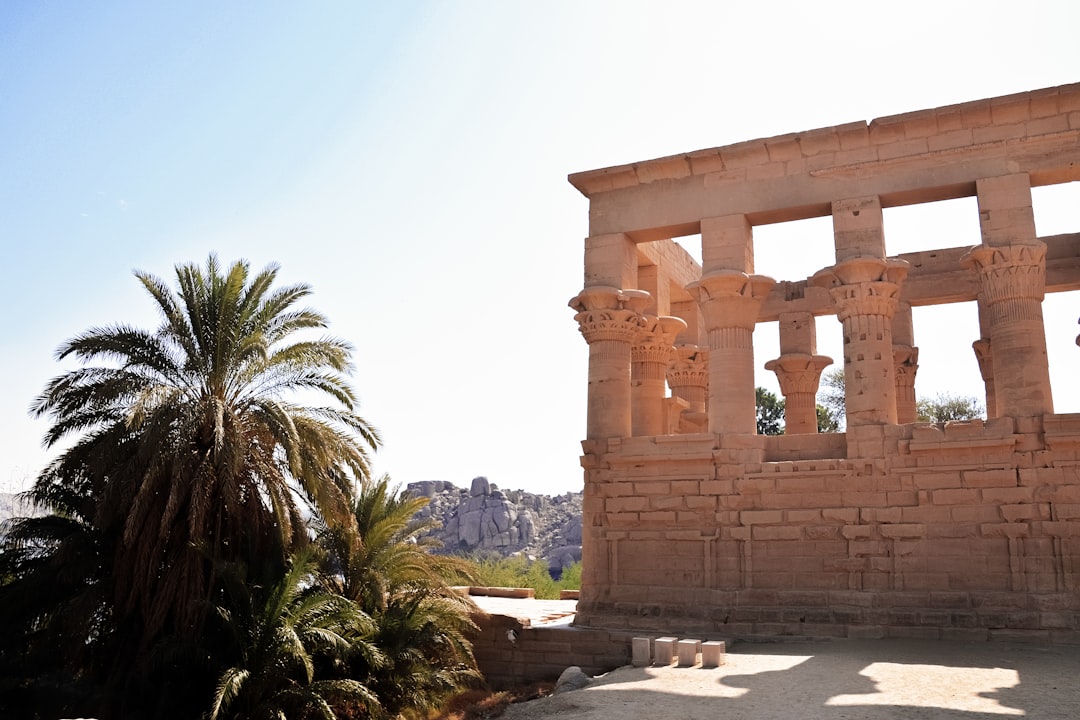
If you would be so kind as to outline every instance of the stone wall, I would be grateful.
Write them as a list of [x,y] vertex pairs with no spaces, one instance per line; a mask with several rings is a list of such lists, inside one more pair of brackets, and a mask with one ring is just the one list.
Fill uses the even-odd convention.
[[[570,303],[589,350],[589,397],[584,452],[583,584],[576,623],[586,626],[671,632],[992,638],[1080,641],[1080,415],[1055,414],[1048,372],[1042,310],[1044,293],[1080,289],[1080,234],[1036,238],[1031,187],[1080,180],[1080,84],[748,142],[574,175],[570,181],[590,199],[590,234],[585,243],[585,287]],[[988,420],[935,425],[913,422],[918,351],[912,306],[976,301],[980,322],[967,329],[985,386]],[[887,256],[883,207],[977,196],[981,245]],[[755,274],[753,228],[760,224],[832,215],[836,263],[805,278],[776,280]],[[827,358],[816,354],[816,323],[822,316],[843,326],[847,433],[817,435],[813,399]],[[765,438],[755,434],[753,332],[764,321],[778,321],[781,357],[768,361],[785,396],[789,436]],[[670,238],[701,233],[701,266],[690,260]]]
[[[480,629],[472,641],[478,666],[489,686],[494,689],[505,689],[540,681],[554,682],[567,667],[578,665],[587,675],[596,675],[630,663],[631,635],[625,632],[585,628],[563,625],[531,627],[516,618],[500,615],[477,614],[474,618]],[[507,634],[511,630],[516,637],[512,643]]]
[[[1017,423],[1011,419],[861,428],[862,441],[880,443],[881,460],[831,459],[746,463],[745,453],[764,453],[764,445],[796,438],[755,438],[760,446],[725,452],[711,435],[685,436],[658,444],[653,438],[626,439],[593,456],[602,464],[589,470],[590,487],[603,506],[605,528],[601,536],[604,584],[579,606],[578,623],[668,632],[705,631],[730,636],[781,634],[877,637],[1019,638],[1080,641],[1080,470],[1077,465],[1080,416],[1056,416],[1043,427],[1039,422]],[[713,460],[733,453],[744,457],[718,466]]]

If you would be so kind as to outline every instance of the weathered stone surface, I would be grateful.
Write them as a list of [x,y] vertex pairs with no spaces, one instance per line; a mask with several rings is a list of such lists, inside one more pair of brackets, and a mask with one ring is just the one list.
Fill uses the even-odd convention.
[[486,477],[479,476],[473,479],[471,485],[471,491],[470,493],[474,498],[484,496],[490,494],[490,486]]
[[500,490],[485,478],[477,477],[466,491],[446,481],[423,481],[410,484],[406,489],[413,494],[430,498],[429,504],[420,512],[420,517],[434,517],[442,525],[430,535],[441,541],[444,552],[469,554],[494,552],[506,556],[519,553],[546,560],[554,575],[581,558],[581,493],[570,493],[553,497],[516,490],[508,491]]

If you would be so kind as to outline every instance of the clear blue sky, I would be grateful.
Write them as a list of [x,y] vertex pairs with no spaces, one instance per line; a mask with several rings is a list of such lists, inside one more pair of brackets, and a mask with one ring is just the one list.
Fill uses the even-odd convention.
[[[757,3],[588,1],[386,2],[38,2],[11,0],[0,4],[0,227],[3,323],[0,383],[0,490],[24,487],[48,459],[38,443],[45,426],[26,411],[47,380],[64,369],[52,357],[59,342],[89,327],[121,321],[153,327],[157,320],[130,272],[137,268],[170,278],[174,264],[207,256],[281,264],[281,280],[314,285],[312,304],[331,317],[333,333],[354,343],[362,413],[383,431],[386,444],[375,465],[401,482],[441,478],[463,484],[480,474],[503,486],[555,493],[580,488],[579,441],[584,432],[587,349],[565,304],[581,287],[587,203],[565,180],[568,173],[791,132],[1080,80],[1080,2]],[[916,341],[923,349],[918,392],[979,392],[969,307],[916,316]],[[827,221],[757,229],[757,271],[797,280],[830,263]],[[905,209],[886,214],[889,252],[979,242],[973,200],[942,204],[928,227]],[[1080,390],[1071,380],[1080,301],[1073,295],[1047,309],[1058,411],[1080,411]],[[1080,231],[1080,189],[1074,184],[1035,197],[1040,234]],[[758,366],[777,354],[774,330],[758,332]],[[807,235],[824,238],[820,259],[790,250]],[[821,327],[821,352],[839,357],[837,329]],[[777,387],[762,368],[758,383]]]

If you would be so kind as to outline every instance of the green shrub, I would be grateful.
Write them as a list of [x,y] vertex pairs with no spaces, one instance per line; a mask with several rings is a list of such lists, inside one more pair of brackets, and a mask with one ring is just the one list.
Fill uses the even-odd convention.
[[580,589],[581,577],[581,566],[580,561],[564,569],[560,580],[556,581],[551,576],[546,562],[542,560],[531,560],[524,556],[519,555],[506,558],[493,556],[476,560],[476,583],[481,586],[490,587],[525,587],[534,589],[536,598],[547,599],[558,599],[561,590]]

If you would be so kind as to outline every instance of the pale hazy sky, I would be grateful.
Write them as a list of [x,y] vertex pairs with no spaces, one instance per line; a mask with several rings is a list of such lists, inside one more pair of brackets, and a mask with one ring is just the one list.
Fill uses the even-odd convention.
[[[218,253],[224,262],[246,257],[255,268],[279,262],[281,281],[312,284],[312,305],[330,316],[333,334],[354,343],[361,411],[385,436],[375,467],[400,482],[442,478],[463,485],[479,474],[504,487],[556,493],[581,488],[580,441],[584,433],[587,348],[565,303],[580,290],[588,203],[566,180],[566,174],[768,136],[1080,81],[1080,2],[634,2],[628,0],[381,2],[186,2],[6,0],[0,4],[0,242],[3,248],[0,420],[0,490],[23,488],[48,459],[38,443],[46,427],[26,414],[33,397],[61,370],[52,353],[62,341],[91,326],[120,322],[156,326],[151,304],[131,274],[137,268],[171,279],[174,265]],[[981,392],[971,344],[978,334],[972,307],[962,306],[915,314],[919,394]],[[976,204],[971,199],[885,212],[888,252],[978,243]],[[828,219],[755,229],[757,272],[798,280],[833,262]],[[1047,303],[1047,325],[1057,410],[1080,412],[1080,385],[1073,380],[1080,299],[1071,293]],[[1039,234],[1080,231],[1080,182],[1034,193]],[[776,389],[775,379],[760,367],[778,353],[774,324],[757,332],[758,383]],[[819,321],[819,352],[839,357],[838,323]]]

